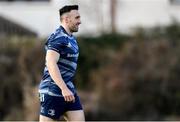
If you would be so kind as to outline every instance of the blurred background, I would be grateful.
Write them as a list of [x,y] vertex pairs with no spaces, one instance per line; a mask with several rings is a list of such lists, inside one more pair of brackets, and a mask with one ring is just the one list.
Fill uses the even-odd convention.
[[75,83],[85,111],[86,120],[157,120],[171,120],[176,121],[180,120],[180,55],[180,0],[97,0],[95,1],[89,0],[0,0],[0,121],[9,120],[38,120],[39,112],[38,87],[43,72],[45,55],[44,44],[49,34],[55,30],[60,24],[58,10],[63,6],[69,4],[77,4],[79,5],[82,22],[79,32],[76,34],[80,49],[80,54],[78,68]]

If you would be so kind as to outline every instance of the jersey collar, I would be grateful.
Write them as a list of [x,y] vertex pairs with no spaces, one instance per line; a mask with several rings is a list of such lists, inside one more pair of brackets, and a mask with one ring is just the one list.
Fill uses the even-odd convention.
[[67,33],[67,32],[61,24],[60,29],[64,31],[63,32],[67,34],[68,36],[72,37],[73,35],[71,33],[71,35]]

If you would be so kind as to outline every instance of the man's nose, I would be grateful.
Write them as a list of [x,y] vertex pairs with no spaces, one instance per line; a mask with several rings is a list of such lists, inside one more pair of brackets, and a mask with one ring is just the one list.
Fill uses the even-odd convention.
[[80,19],[78,23],[79,24],[81,24],[82,23]]

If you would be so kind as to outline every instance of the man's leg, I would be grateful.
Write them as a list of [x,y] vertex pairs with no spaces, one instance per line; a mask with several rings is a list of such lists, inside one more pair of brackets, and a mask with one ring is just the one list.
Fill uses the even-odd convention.
[[82,121],[80,122],[85,121],[84,111],[82,110],[77,110],[75,111],[69,111],[65,113],[66,117],[65,119],[68,121]]
[[55,122],[56,121],[52,119],[42,115],[40,115],[39,122],[42,122],[53,121]]

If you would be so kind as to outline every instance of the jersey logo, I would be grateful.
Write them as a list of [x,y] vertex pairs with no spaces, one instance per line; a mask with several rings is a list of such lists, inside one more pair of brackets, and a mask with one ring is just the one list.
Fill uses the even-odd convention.
[[67,57],[78,57],[79,55],[79,53],[75,54],[71,54],[69,53],[68,52]]
[[71,48],[72,46],[70,42],[69,42],[67,46],[67,47]]
[[53,109],[49,109],[48,112],[49,115],[54,116],[55,114],[55,110]]

